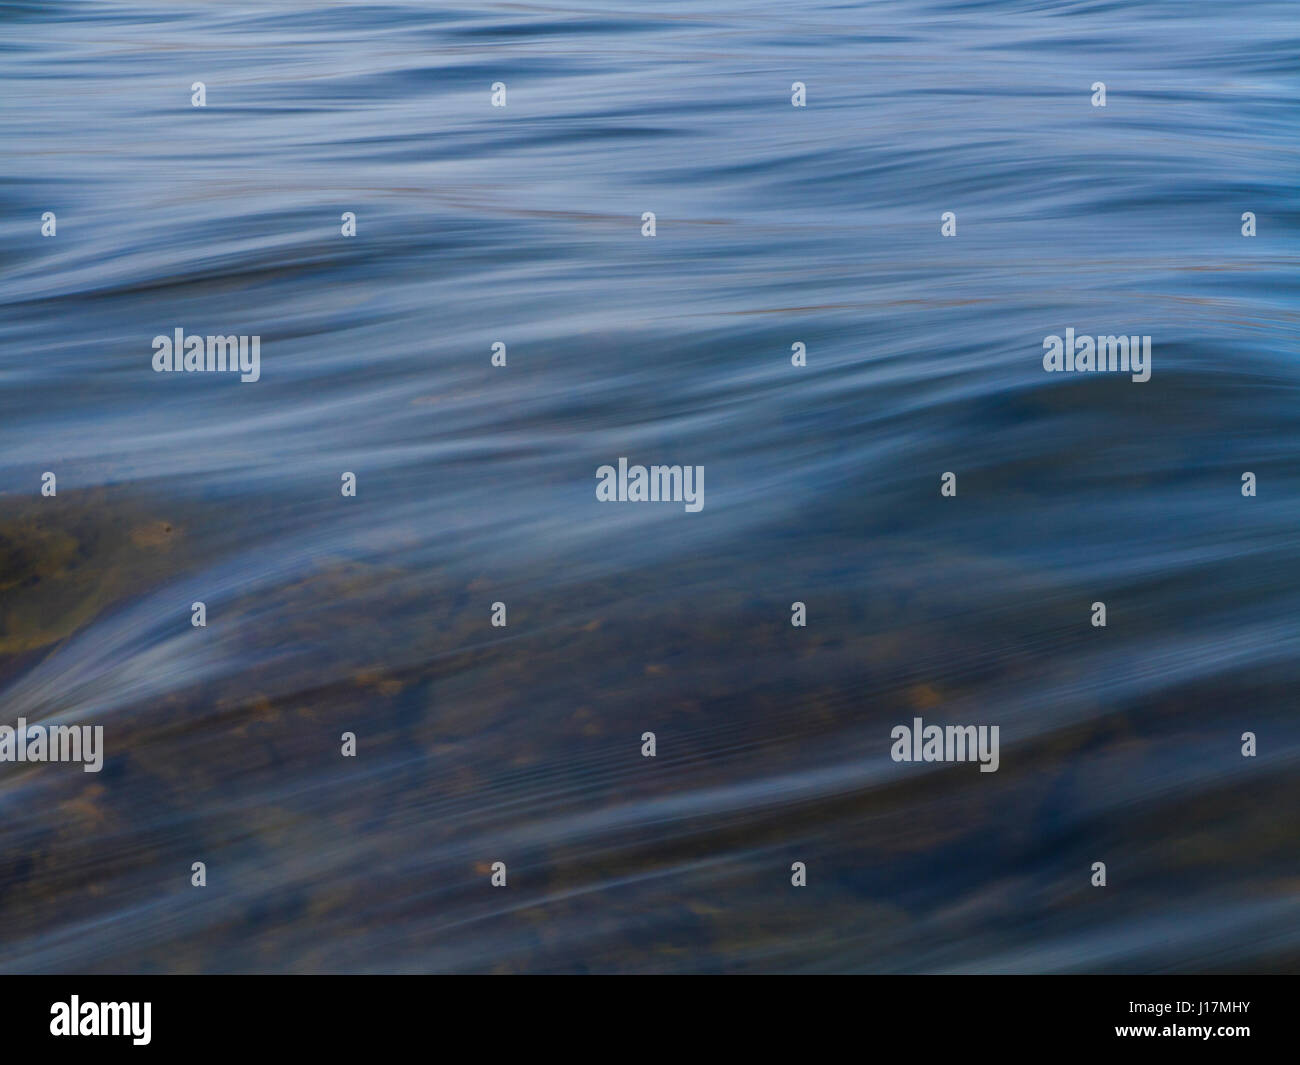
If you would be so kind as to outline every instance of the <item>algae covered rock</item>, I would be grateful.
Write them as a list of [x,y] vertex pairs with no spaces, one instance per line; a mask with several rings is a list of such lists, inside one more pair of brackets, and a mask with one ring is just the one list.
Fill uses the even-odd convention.
[[152,516],[132,503],[112,502],[103,491],[53,500],[0,503],[0,655],[13,655],[37,650],[72,635],[114,602],[148,588],[173,571],[183,530],[171,521]]

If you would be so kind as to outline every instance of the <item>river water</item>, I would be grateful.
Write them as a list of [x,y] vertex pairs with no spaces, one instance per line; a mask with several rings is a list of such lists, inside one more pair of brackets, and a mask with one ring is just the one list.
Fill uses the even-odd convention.
[[[0,5],[0,723],[102,725],[104,766],[0,763],[0,972],[1272,971],[1300,965],[1296,683],[1300,672],[1298,125],[1300,27],[1294,3],[1028,2],[430,4],[62,2]],[[892,761],[890,730],[915,720],[1000,727],[1000,768]],[[704,508],[596,501],[596,468],[619,461],[704,466]],[[1043,372],[1043,340],[1066,332],[1151,336],[1152,376]],[[154,336],[259,335],[261,379],[152,371]]]

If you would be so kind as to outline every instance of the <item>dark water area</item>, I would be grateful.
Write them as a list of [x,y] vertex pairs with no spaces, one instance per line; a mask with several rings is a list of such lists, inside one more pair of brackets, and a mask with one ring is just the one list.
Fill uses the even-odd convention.
[[[0,972],[1160,972],[1300,970],[1300,726],[1295,709],[1300,645],[1300,273],[1300,21],[1295,3],[988,2],[547,4],[69,3],[0,3],[0,723],[103,725],[104,768],[0,762]],[[598,503],[596,470],[619,460],[704,466],[704,507]],[[153,372],[153,337],[175,331],[261,337],[261,378]],[[892,761],[890,730],[913,721],[1000,726],[1000,767]],[[1043,371],[1045,336],[1150,335],[1151,378]]]

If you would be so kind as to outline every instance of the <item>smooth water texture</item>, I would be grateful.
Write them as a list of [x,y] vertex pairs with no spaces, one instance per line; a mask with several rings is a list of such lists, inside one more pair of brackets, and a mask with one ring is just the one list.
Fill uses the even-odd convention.
[[[0,971],[1270,971],[1300,967],[1296,687],[1300,646],[1300,477],[1297,472],[1300,19],[1292,2],[484,3],[50,3],[0,5],[0,723],[102,724],[106,766],[0,764]],[[1001,727],[1001,768],[892,762],[890,730],[914,719]],[[261,379],[152,372],[152,338],[175,331],[261,336]],[[596,468],[619,460],[704,466],[705,508],[596,501]],[[1043,338],[1066,332],[1151,336],[1152,378],[1043,372]]]

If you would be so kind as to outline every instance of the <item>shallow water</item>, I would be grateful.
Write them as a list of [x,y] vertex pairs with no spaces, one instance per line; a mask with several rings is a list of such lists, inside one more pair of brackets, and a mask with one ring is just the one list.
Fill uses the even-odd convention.
[[[1300,626],[1297,440],[1299,23],[1292,3],[981,2],[838,4],[160,4],[0,3],[0,722],[102,724],[105,767],[0,764],[0,971],[1294,971],[1300,959],[1296,689]],[[914,718],[1001,727],[1001,768],[893,763],[889,730]],[[594,471],[618,460],[705,466],[705,508],[598,504]],[[185,332],[261,335],[261,380],[151,372],[153,336]],[[1042,340],[1065,332],[1152,336],[1152,379],[1043,373]],[[358,758],[340,757],[341,732],[358,734]],[[942,472],[958,473],[957,498],[939,496]],[[791,82],[807,83],[808,107],[790,107]],[[957,212],[958,236],[940,237],[941,212]],[[508,603],[508,628],[489,624],[492,602]],[[509,865],[507,888],[488,886],[496,860]],[[208,627],[189,626],[193,601],[207,603]],[[357,473],[357,498],[340,496],[341,472]],[[789,625],[794,600],[808,604],[808,627]]]

